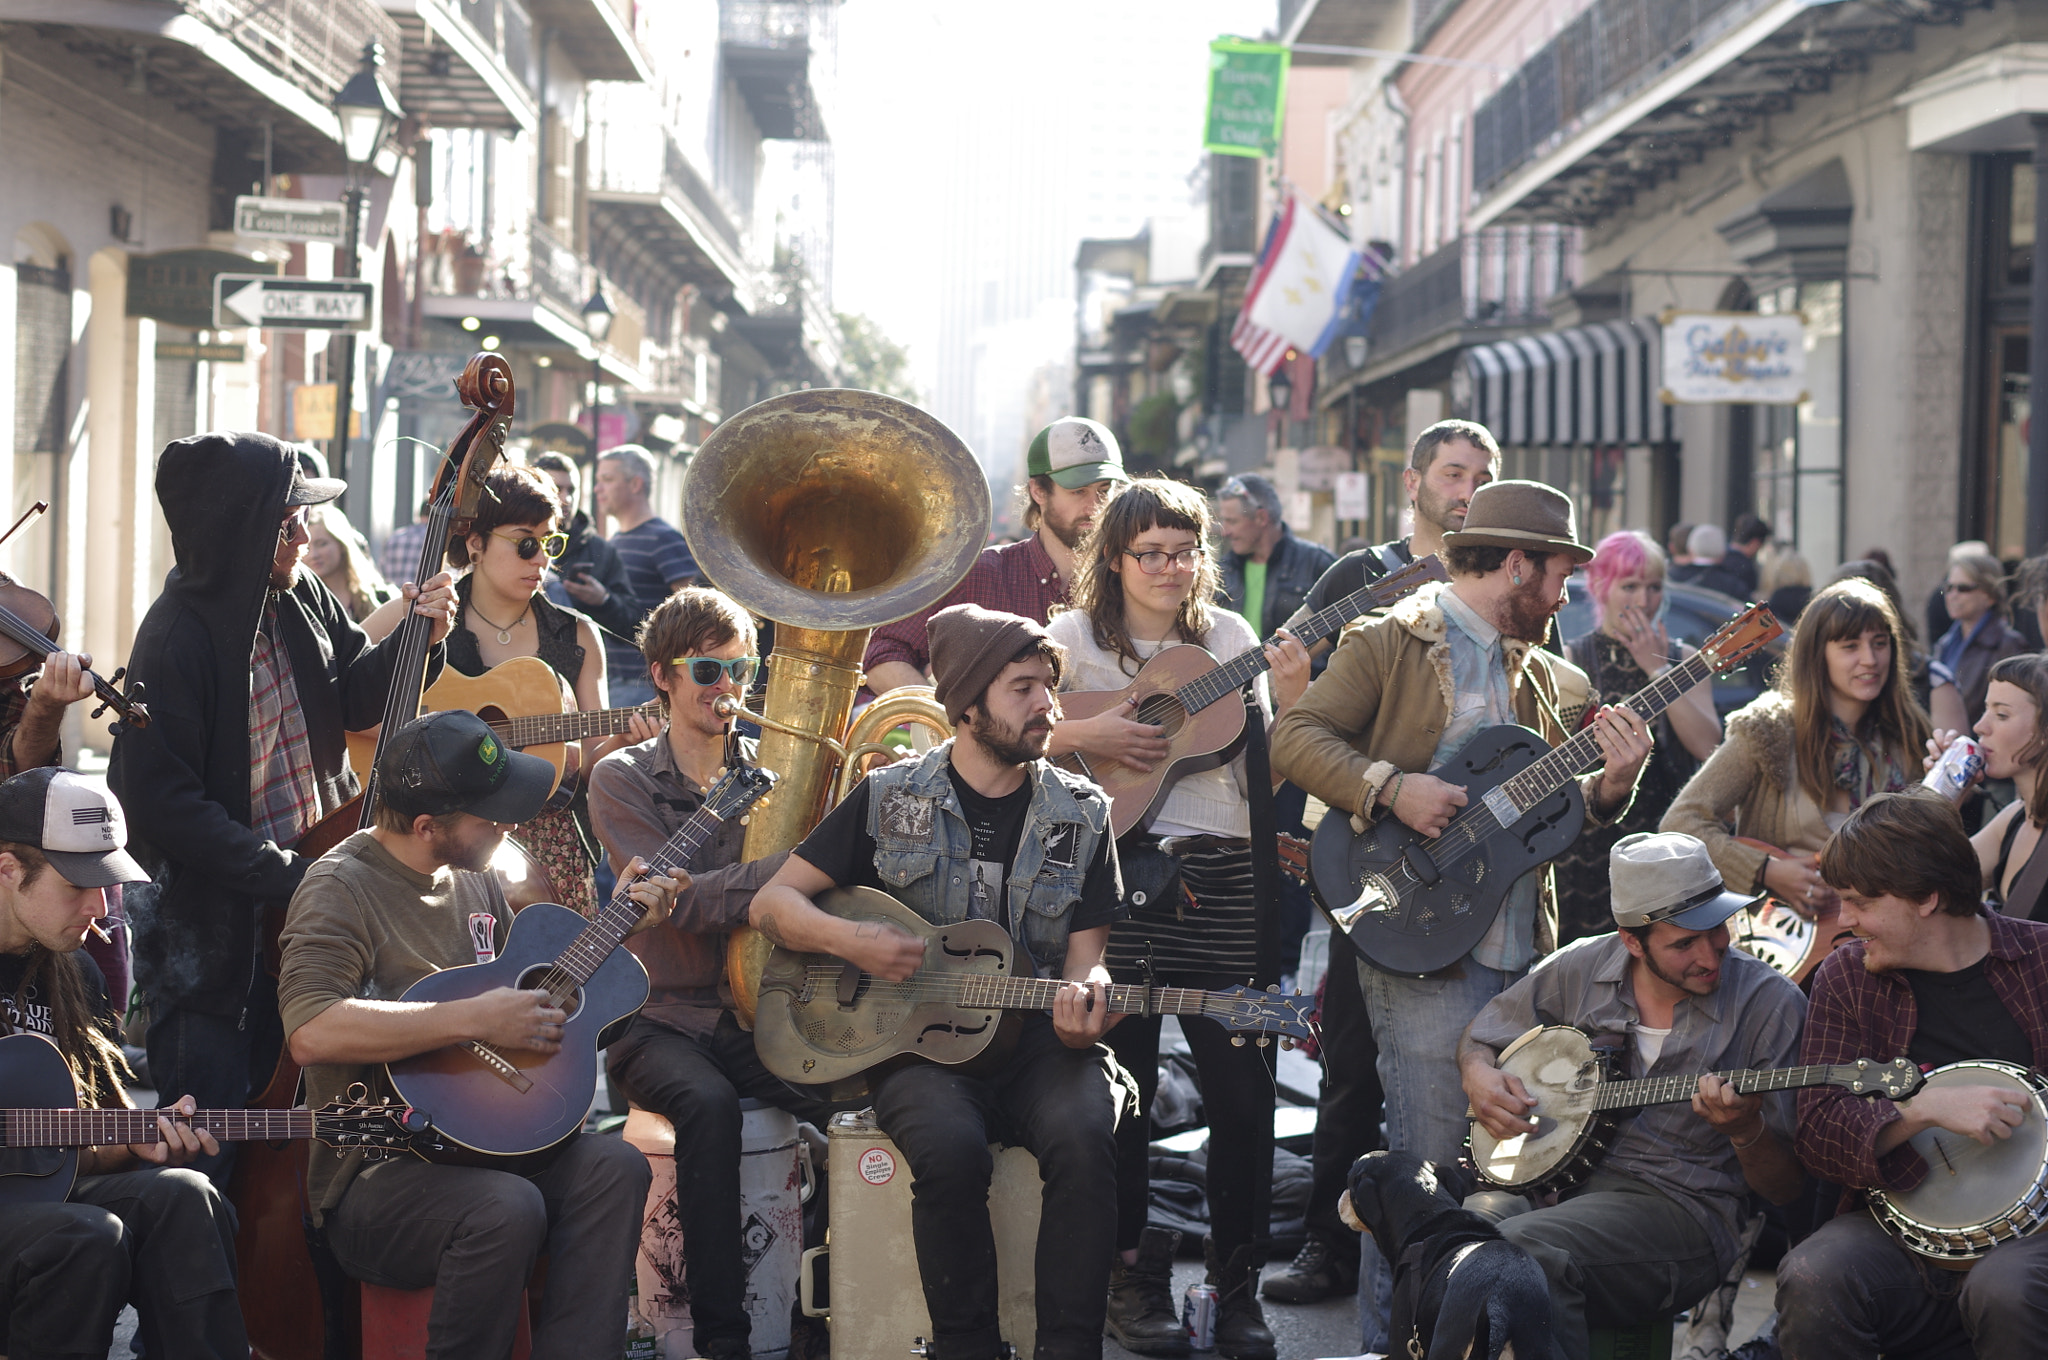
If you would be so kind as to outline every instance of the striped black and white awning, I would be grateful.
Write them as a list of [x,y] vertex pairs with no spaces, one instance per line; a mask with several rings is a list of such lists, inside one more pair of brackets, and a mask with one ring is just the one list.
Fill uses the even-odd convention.
[[1671,408],[1659,399],[1661,380],[1661,328],[1654,318],[1635,318],[1591,324],[1514,340],[1471,346],[1459,356],[1453,375],[1453,405],[1459,415],[1485,425],[1503,446],[1586,445],[1638,445],[1668,442],[1673,438]]

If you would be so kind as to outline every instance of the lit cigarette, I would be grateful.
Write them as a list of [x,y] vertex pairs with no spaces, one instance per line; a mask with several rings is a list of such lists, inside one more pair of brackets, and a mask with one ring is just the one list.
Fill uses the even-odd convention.
[[99,938],[102,943],[113,944],[113,937],[100,925],[99,921],[95,920],[88,923],[90,931]]

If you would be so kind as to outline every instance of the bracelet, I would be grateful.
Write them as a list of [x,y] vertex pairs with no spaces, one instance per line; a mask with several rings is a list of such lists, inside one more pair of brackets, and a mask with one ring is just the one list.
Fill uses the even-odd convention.
[[1405,772],[1400,772],[1395,775],[1386,805],[1389,811],[1394,810],[1397,803],[1400,789],[1405,778]]
[[1734,1150],[1740,1151],[1745,1150],[1759,1141],[1768,1130],[1768,1125],[1760,1120],[1759,1132],[1746,1141],[1736,1141],[1731,1136],[1731,1145]]

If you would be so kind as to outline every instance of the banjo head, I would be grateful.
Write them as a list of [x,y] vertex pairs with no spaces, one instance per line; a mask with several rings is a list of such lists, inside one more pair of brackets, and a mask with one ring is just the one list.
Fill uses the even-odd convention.
[[1930,1166],[1927,1176],[1911,1191],[1884,1191],[1877,1199],[1878,1216],[1910,1248],[1922,1254],[1949,1260],[1973,1260],[2001,1241],[2030,1233],[2048,1211],[2048,1108],[2042,1079],[2019,1067],[1989,1060],[1947,1064],[1926,1076],[1925,1087],[1999,1086],[2024,1096],[2023,1120],[2008,1139],[1995,1139],[1990,1147],[1944,1129],[1926,1129],[1909,1142]]
[[1518,1191],[1530,1189],[1557,1176],[1597,1138],[1602,1121],[1593,1106],[1600,1086],[1607,1078],[1606,1061],[1581,1030],[1567,1026],[1548,1026],[1527,1032],[1501,1052],[1499,1068],[1519,1079],[1538,1104],[1532,1114],[1538,1125],[1536,1132],[1497,1139],[1475,1120],[1470,1124],[1469,1147],[1480,1177],[1498,1187]]

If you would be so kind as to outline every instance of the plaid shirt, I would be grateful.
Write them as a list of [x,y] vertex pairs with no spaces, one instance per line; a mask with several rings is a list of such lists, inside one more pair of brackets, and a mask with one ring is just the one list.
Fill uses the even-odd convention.
[[[13,738],[25,716],[29,701],[29,692],[39,675],[39,671],[18,678],[12,685],[0,684],[0,779],[10,778],[36,766],[20,764],[16,759]],[[47,758],[39,764],[55,765],[60,763],[61,745],[53,745]]]
[[277,617],[274,603],[267,600],[251,651],[250,746],[251,829],[281,846],[290,846],[320,817],[318,786],[307,728],[295,685],[289,654],[276,638]]
[[[1886,1061],[1906,1054],[1918,1024],[1917,1002],[1909,983],[1896,972],[1870,973],[1863,966],[1865,950],[1859,942],[1834,949],[1815,974],[1801,1057],[1802,1064],[1838,1064],[1864,1057]],[[1878,1158],[1875,1148],[1882,1129],[1901,1115],[1889,1099],[1858,1097],[1840,1088],[1824,1087],[1800,1091],[1796,1151],[1801,1162],[1816,1175],[1852,1190],[1878,1188],[1904,1191],[1916,1187],[1929,1171],[1925,1160],[1906,1143]],[[1984,971],[1994,991],[2028,1036],[2036,1072],[2048,1072],[2048,925],[1989,914],[1990,948]]]
[[875,629],[863,662],[868,671],[885,662],[899,662],[929,671],[928,623],[937,611],[964,602],[1029,618],[1043,625],[1053,605],[1066,602],[1068,583],[1062,579],[1035,532],[1016,543],[986,548],[955,588],[928,609]]

